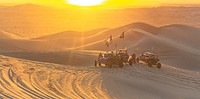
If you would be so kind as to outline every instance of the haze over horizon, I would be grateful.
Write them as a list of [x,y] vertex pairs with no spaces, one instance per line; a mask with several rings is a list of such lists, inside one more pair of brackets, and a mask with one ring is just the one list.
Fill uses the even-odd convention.
[[22,4],[14,6],[2,7],[0,9],[0,19],[1,25],[0,27],[1,31],[7,31],[13,33],[19,34],[26,37],[30,37],[30,38],[53,34],[60,32],[72,30],[76,31],[80,31],[82,32],[100,28],[115,28],[136,22],[143,22],[151,25],[158,26],[163,26],[173,24],[182,24],[194,26],[199,27],[199,16],[198,16],[200,8],[196,8],[190,7],[192,8],[176,7],[158,7],[150,8],[142,9],[144,8],[134,9],[125,9],[127,8],[121,9],[106,9],[100,10],[92,9],[82,9],[80,6],[79,9],[67,8],[60,9],[58,8],[42,6],[38,6],[38,4],[33,4],[27,3],[29,4]]
[[[195,6],[200,5],[200,1],[198,0],[185,0],[180,2],[180,0],[170,0],[166,1],[162,0],[127,0],[123,1],[119,0],[102,0],[102,3],[95,6],[95,7],[102,8],[126,8],[135,7],[139,8],[146,7],[151,7],[166,6],[170,5],[171,6],[183,5],[190,6]],[[35,4],[50,6],[57,7],[67,7],[72,6],[69,2],[70,0],[38,0],[28,0],[30,1],[22,0],[0,0],[0,5],[16,5],[28,3]],[[86,0],[85,0],[85,2],[90,2]]]

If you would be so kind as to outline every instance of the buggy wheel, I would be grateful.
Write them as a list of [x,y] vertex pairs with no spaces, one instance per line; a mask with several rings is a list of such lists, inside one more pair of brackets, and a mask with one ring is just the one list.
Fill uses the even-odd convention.
[[112,68],[112,62],[109,62],[109,67]]
[[100,66],[101,66],[101,63],[97,64]]
[[122,68],[123,68],[123,64],[119,64],[119,67]]
[[109,69],[110,68],[112,68],[112,63],[110,61],[108,64]]
[[123,62],[119,62],[119,67],[121,68],[125,67],[124,66]]
[[113,61],[109,60],[108,61],[106,64],[107,67],[112,68],[112,62]]
[[161,66],[161,63],[157,63],[156,65],[158,69],[159,68],[160,70]]
[[152,63],[150,61],[148,64],[149,67],[152,67]]
[[95,67],[97,67],[97,61],[96,59],[94,65],[95,63]]
[[134,59],[133,63],[136,64],[136,60]]
[[136,61],[138,64],[139,62],[139,58],[137,56]]
[[130,61],[129,59],[129,65],[132,66],[133,62],[132,58]]

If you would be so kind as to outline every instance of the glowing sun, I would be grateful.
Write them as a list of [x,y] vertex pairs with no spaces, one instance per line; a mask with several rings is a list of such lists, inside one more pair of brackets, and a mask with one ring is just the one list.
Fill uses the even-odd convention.
[[82,6],[93,6],[102,4],[105,0],[67,0],[68,3],[73,5]]

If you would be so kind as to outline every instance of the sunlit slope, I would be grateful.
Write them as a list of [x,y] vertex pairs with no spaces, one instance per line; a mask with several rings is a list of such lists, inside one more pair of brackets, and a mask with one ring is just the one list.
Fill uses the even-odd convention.
[[[106,48],[105,44],[105,40],[111,35],[113,36],[113,42],[112,47],[115,43],[119,44],[119,47],[122,46],[120,42],[121,42],[121,38],[120,40],[119,37],[123,32],[126,32],[128,34],[125,36],[129,38],[127,40],[133,43],[138,41],[139,39],[143,38],[143,36],[139,34],[135,34],[131,31],[130,30],[139,28],[142,29],[149,31],[154,34],[155,34],[158,32],[158,28],[144,23],[132,23],[134,24],[130,24],[116,28],[112,29],[105,29],[97,32],[96,30],[94,33],[96,35],[86,36],[80,37],[80,35],[76,36],[74,36],[70,37],[70,33],[68,32],[64,32],[48,36],[37,38],[35,39],[37,40],[49,42],[53,43],[49,45],[60,45],[61,48],[62,46],[65,50],[70,49],[80,49],[105,50]],[[61,45],[64,43],[65,43],[65,45]],[[87,34],[87,32],[84,33]],[[62,36],[62,37],[60,36],[61,34]],[[91,47],[93,48],[88,48]],[[66,36],[63,36],[64,35]]]
[[[88,32],[88,35],[84,35],[82,32],[70,31],[63,32],[47,36],[32,39],[28,40],[24,39],[0,39],[2,43],[1,46],[1,51],[6,51],[2,49],[6,49],[9,48],[10,50],[17,51],[12,49],[12,47],[14,47],[24,51],[61,51],[69,49],[101,50],[107,50],[107,47],[104,45],[107,38],[111,35],[113,36],[113,41],[109,49],[110,49],[122,48],[123,42],[124,41],[118,37],[123,33],[121,32],[125,32],[125,47],[128,47],[129,49],[133,49],[135,50],[139,48],[144,50],[146,49],[150,49],[154,48],[162,50],[170,50],[170,46],[169,49],[165,49],[165,44],[157,44],[160,43],[164,43],[161,38],[166,38],[170,43],[175,42],[181,46],[180,48],[184,47],[185,45],[185,49],[189,50],[193,49],[193,52],[198,52],[199,48],[198,37],[200,29],[184,25],[174,25],[163,27],[156,27],[148,24],[142,23],[133,23],[127,25],[116,28],[110,29],[105,28],[92,30],[83,33],[87,34]],[[144,46],[140,48],[141,43],[145,44],[149,43],[142,40],[149,39],[147,38],[151,38],[153,40],[159,39],[161,41],[150,44],[147,45],[149,46]],[[170,44],[165,43],[169,46]],[[5,47],[8,46],[10,47]]]
[[42,36],[37,38],[33,38],[33,39],[38,40],[48,40],[59,39],[57,40],[62,39],[72,38],[76,39],[88,37],[94,37],[94,35],[98,35],[99,32],[100,34],[100,32],[108,30],[110,28],[97,28],[99,29],[95,29],[88,31],[81,32],[75,31],[65,31],[57,33],[50,35]]
[[[9,51],[13,52],[19,51],[38,52],[43,51],[41,52],[55,51],[59,51],[63,50],[67,48],[71,48],[83,45],[84,44],[86,43],[82,42],[82,38],[86,37],[89,38],[93,38],[93,36],[99,35],[94,33],[100,33],[108,29],[106,28],[99,28],[101,29],[96,29],[89,31],[81,32],[71,31],[67,31],[47,36],[31,39],[24,38],[20,36],[18,36],[12,33],[2,32],[4,31],[0,32],[2,34],[0,37],[1,44],[0,46],[0,50],[3,51]],[[94,34],[96,35],[93,35]]]
[[[100,37],[100,35],[95,38],[97,41],[99,36],[99,41],[101,36],[108,37],[110,36],[108,35],[113,35],[113,43],[111,44],[111,48],[114,49],[115,49],[115,44],[119,45],[118,46],[118,48],[122,48],[123,42],[123,40],[119,38],[123,31],[125,31],[125,46],[132,49],[137,49],[136,45],[142,45],[139,43],[143,43],[145,44],[149,42],[142,41],[149,38],[150,38],[153,40],[159,39],[160,41],[150,44],[147,46],[142,46],[146,48],[141,48],[144,49],[152,49],[152,47],[154,47],[161,50],[161,49],[166,50],[168,50],[164,48],[165,44],[157,44],[160,43],[164,43],[166,42],[162,41],[162,38],[165,38],[172,43],[173,41],[181,46],[186,46],[193,49],[199,50],[199,47],[200,43],[198,43],[199,37],[199,28],[195,28],[190,26],[182,25],[173,25],[161,27],[156,27],[143,23],[135,23],[131,24],[117,28],[106,31],[105,34],[103,32]],[[106,46],[102,44],[106,41],[98,42],[97,43],[90,46],[85,46],[85,49],[93,49],[97,48],[102,49],[103,47],[103,49],[107,48],[102,46]]]
[[4,31],[0,31],[0,39],[28,39],[26,38],[21,36],[17,34],[11,33]]

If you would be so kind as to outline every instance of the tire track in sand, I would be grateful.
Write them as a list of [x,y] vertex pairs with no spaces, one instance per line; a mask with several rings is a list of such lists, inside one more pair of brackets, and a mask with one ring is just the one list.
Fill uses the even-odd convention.
[[103,82],[101,76],[101,72],[95,69],[91,69],[88,67],[84,68],[80,67],[69,67],[52,64],[43,63],[45,64],[40,63],[40,65],[34,64],[37,62],[26,61],[20,60],[13,58],[4,58],[7,60],[5,60],[1,56],[1,59],[5,61],[10,64],[4,65],[0,62],[0,98],[15,98],[28,99],[32,98],[39,99],[37,98],[44,99],[100,99],[98,98],[108,99],[110,98],[108,94],[106,93],[104,88],[103,86]]

